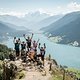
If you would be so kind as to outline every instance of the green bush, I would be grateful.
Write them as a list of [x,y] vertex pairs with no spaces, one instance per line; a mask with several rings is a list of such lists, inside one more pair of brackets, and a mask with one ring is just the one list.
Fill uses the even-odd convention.
[[2,80],[2,71],[0,69],[0,80]]
[[3,61],[2,60],[6,59],[4,58],[8,59],[9,58],[9,54],[11,51],[11,49],[6,46],[2,44],[0,44],[0,80],[2,80],[3,70]]
[[7,47],[7,46],[0,44],[0,60],[4,60],[6,57],[6,59],[9,58],[9,52],[12,50]]
[[3,63],[4,62],[0,61],[0,80],[2,80],[3,71],[3,67],[2,69],[3,65],[2,67]]

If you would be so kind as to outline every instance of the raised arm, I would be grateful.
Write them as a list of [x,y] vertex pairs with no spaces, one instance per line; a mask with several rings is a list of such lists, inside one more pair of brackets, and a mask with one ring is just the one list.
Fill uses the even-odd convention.
[[15,45],[16,41],[16,37],[15,36],[13,42]]
[[24,33],[23,35],[24,39],[27,41],[28,40],[25,35]]
[[39,42],[38,48],[40,49],[41,42],[40,44]]
[[31,41],[32,39],[34,34],[32,32]]
[[40,39],[38,39],[37,41],[37,45],[38,43]]
[[23,33],[23,37],[26,39],[25,33],[24,35]]
[[46,49],[46,46],[44,42],[44,49]]

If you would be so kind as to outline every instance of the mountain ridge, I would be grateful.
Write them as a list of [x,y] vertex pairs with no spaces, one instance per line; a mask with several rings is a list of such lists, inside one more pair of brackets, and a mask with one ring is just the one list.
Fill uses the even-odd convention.
[[[80,37],[79,36],[80,35],[80,31],[79,30],[80,30],[80,12],[73,12],[73,13],[70,13],[66,15],[64,17],[54,23],[53,23],[53,26],[51,26],[52,24],[50,25],[50,27],[48,26],[48,28],[46,29],[46,27],[43,29],[44,30],[44,33],[47,33],[48,35],[51,34],[51,37],[55,37],[58,36],[62,38],[61,41],[59,41],[58,43],[61,43],[61,44],[70,44],[73,45],[75,43],[75,40],[77,45],[77,46],[80,46]],[[64,20],[64,19],[66,19]],[[65,21],[65,22],[64,21]],[[62,24],[63,23],[63,24]]]

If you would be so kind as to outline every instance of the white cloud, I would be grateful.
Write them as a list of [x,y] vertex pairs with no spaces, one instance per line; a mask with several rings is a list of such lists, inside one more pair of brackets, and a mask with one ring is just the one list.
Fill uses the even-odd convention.
[[37,9],[42,13],[46,13],[51,15],[64,14],[77,11],[80,11],[80,4],[79,4],[76,2],[72,2],[64,6],[63,5],[61,6],[54,7],[50,9],[41,9],[43,8]]
[[50,9],[44,9],[40,8],[35,11],[39,11],[41,14],[44,13],[51,15],[54,14],[48,10]]
[[18,17],[22,17],[26,14],[25,13],[19,12],[15,12],[11,11],[11,12],[5,14],[16,16]]
[[75,2],[72,2],[64,6],[58,6],[52,9],[54,10],[50,12],[54,14],[56,14],[54,15],[59,14],[64,14],[77,11],[80,11],[80,4],[79,4]]
[[2,8],[0,8],[0,15],[10,15],[19,17],[23,17],[26,13],[25,12],[23,13],[24,12],[13,11],[7,8],[6,9]]
[[20,17],[22,17],[29,12],[41,11],[39,12],[41,13],[46,13],[51,15],[64,14],[76,11],[80,11],[80,4],[76,2],[72,2],[64,6],[63,5],[61,6],[53,7],[50,9],[45,9],[47,8],[43,9],[45,8],[41,8],[33,10],[27,10],[20,12],[22,11],[17,11],[13,10],[0,8],[0,15],[10,15]]
[[75,2],[72,2],[64,6],[60,6],[56,9],[58,9],[59,12],[60,10],[60,13],[64,13],[63,14],[72,12],[79,11],[80,11],[80,4],[79,4]]
[[25,13],[18,12],[14,12],[12,11],[10,12],[0,12],[0,15],[10,15],[20,17],[24,17]]
[[69,4],[68,4],[67,8],[68,8],[72,11],[80,11],[80,4],[76,3],[77,2],[73,2]]

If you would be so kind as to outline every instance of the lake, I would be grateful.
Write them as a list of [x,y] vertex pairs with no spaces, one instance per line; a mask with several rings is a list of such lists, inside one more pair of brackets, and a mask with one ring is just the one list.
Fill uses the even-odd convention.
[[[39,42],[43,45],[45,42],[47,47],[46,50],[46,55],[47,55],[51,54],[52,56],[52,58],[57,59],[55,60],[59,63],[57,64],[65,65],[69,67],[78,68],[80,69],[80,48],[79,47],[75,47],[66,45],[58,44],[51,42],[48,38],[41,34],[34,34],[33,41],[35,39],[36,40],[40,39],[40,41]],[[4,42],[8,47],[13,48],[14,48],[13,39],[14,38],[9,38],[9,40]],[[22,36],[21,38],[22,42],[24,39]]]

